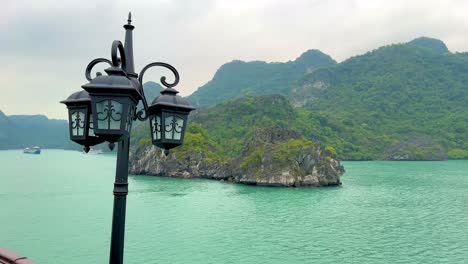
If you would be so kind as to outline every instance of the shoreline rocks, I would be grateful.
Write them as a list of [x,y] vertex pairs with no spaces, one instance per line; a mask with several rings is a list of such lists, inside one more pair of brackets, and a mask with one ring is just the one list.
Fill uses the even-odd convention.
[[448,155],[446,150],[439,144],[434,142],[431,138],[424,136],[410,136],[407,140],[399,142],[387,149],[385,155],[384,160],[399,161],[439,161],[448,160]]

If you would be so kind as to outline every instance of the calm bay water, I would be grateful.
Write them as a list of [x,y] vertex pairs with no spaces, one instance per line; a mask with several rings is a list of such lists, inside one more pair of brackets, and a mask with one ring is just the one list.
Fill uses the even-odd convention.
[[[344,162],[347,172],[343,179],[343,186],[336,188],[308,188],[304,189],[256,187],[205,180],[186,180],[141,176],[134,176],[129,179],[130,193],[128,197],[125,260],[129,263],[301,263],[468,263],[468,161],[448,161],[444,162]],[[78,152],[53,150],[44,150],[42,155],[25,155],[18,151],[0,151],[0,246],[14,250],[40,263],[108,263],[108,257],[113,196],[112,189],[115,167],[115,155],[85,155]]]

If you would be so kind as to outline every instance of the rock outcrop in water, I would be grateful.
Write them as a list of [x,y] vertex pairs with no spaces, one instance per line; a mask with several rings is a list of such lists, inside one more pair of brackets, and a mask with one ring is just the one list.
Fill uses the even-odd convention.
[[[131,153],[130,160],[130,173],[183,178],[206,178],[254,185],[299,187],[300,186],[332,186],[341,184],[340,177],[344,174],[344,169],[336,159],[333,148],[323,149],[319,143],[306,140],[296,132],[278,128],[257,129],[247,142],[240,157],[227,161],[213,158],[208,151],[202,152],[187,148],[181,151],[175,150],[166,157],[161,150],[148,144],[138,147],[136,151]],[[215,146],[205,146],[209,149]]]

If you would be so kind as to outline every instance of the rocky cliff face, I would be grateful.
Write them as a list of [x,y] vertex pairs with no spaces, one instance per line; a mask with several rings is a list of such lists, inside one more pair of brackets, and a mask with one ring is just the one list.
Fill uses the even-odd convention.
[[161,150],[151,145],[142,146],[132,153],[130,159],[130,173],[183,178],[207,178],[253,185],[280,186],[298,187],[303,186],[332,186],[341,184],[340,178],[344,172],[344,168],[334,156],[333,150],[323,149],[320,144],[303,139],[297,132],[276,128],[269,128],[265,129],[257,129],[247,142],[240,157],[226,161],[212,159],[202,152],[193,151],[189,148],[185,151],[173,151],[166,157]]
[[434,142],[431,138],[422,136],[412,136],[406,140],[397,143],[387,149],[384,159],[387,160],[404,160],[408,161],[415,160],[429,160],[427,161],[448,160],[448,155],[446,150],[439,144]]

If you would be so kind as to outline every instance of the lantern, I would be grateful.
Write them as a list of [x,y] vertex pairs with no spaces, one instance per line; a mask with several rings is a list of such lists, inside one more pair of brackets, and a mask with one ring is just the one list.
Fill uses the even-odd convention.
[[69,115],[69,125],[70,139],[75,142],[81,145],[85,146],[85,151],[88,152],[90,147],[99,144],[105,141],[101,138],[97,137],[94,132],[93,126],[93,122],[91,119],[91,100],[89,94],[85,91],[80,91],[72,94],[65,100],[60,102],[66,104],[68,109]]
[[92,118],[94,125],[94,133],[105,140],[112,143],[129,137],[136,105],[141,98],[139,90],[139,84],[137,80],[129,78],[122,69],[114,66],[105,70],[108,75],[98,75],[87,84],[82,86],[85,90],[89,92],[91,98]]
[[184,136],[187,125],[187,119],[190,112],[196,108],[190,106],[186,100],[176,94],[179,92],[172,88],[167,88],[161,92],[161,95],[156,98],[149,107],[149,114],[152,140],[153,144],[163,149],[168,150],[178,146],[183,143]]

